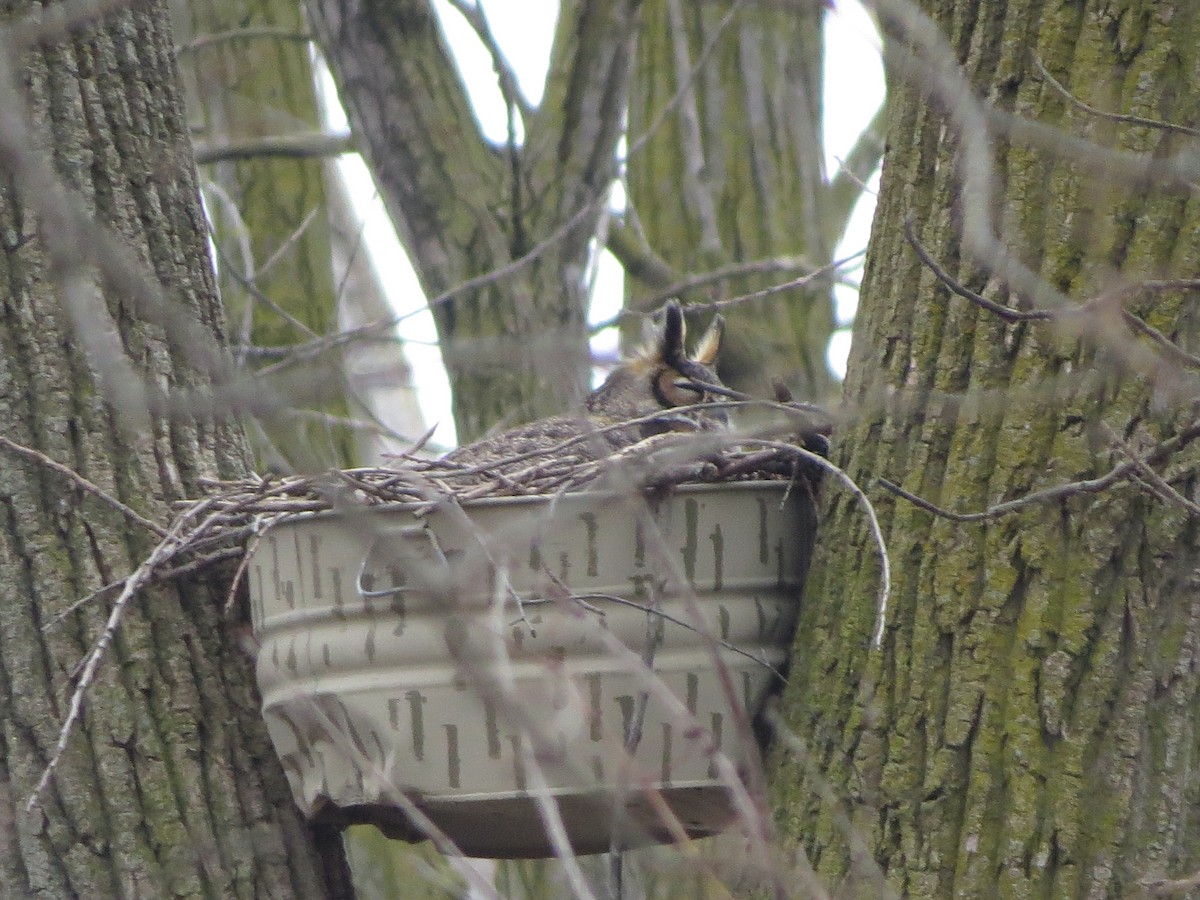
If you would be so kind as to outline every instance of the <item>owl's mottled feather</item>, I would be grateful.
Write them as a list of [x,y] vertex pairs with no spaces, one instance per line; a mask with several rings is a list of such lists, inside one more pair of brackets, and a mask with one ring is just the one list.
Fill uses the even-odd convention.
[[[661,324],[652,331],[646,344],[635,356],[622,362],[586,400],[583,416],[554,416],[507,430],[452,451],[443,461],[471,468],[480,467],[479,480],[508,477],[534,466],[568,466],[601,459],[648,436],[667,432],[712,430],[725,427],[725,416],[718,410],[679,409],[718,400],[718,395],[703,390],[703,385],[722,386],[714,369],[724,322],[718,315],[690,358],[686,353],[683,315],[678,303],[672,300],[664,307]],[[559,446],[575,438],[580,438],[566,447]]]

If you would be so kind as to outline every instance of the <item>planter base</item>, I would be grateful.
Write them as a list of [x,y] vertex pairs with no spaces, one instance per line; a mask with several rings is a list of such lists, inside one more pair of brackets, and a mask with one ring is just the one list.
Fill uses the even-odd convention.
[[[457,838],[456,844],[466,857],[503,859],[543,858],[551,846],[536,804],[527,797],[418,801],[416,805],[442,831]],[[661,821],[648,797],[635,794],[617,815],[609,794],[566,794],[555,798],[575,855],[593,854],[673,841],[675,835]],[[662,795],[690,838],[711,837],[734,818],[725,789],[718,787],[674,788]],[[371,823],[391,839],[417,843],[427,839],[425,834],[411,824],[402,810],[388,806],[361,806],[342,808],[327,805],[314,816],[313,822],[342,826]]]

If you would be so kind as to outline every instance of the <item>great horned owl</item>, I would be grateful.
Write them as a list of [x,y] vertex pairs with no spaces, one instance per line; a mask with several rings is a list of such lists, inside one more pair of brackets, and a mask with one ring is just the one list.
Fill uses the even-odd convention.
[[[722,387],[714,369],[725,322],[718,314],[689,358],[685,349],[686,328],[679,302],[669,301],[662,310],[661,323],[650,327],[645,344],[634,356],[623,361],[586,400],[583,414],[551,417],[511,429],[452,451],[442,461],[464,467],[489,466],[488,471],[501,475],[527,468],[539,460],[525,456],[549,450],[572,438],[591,434],[592,438],[572,444],[568,455],[576,461],[596,460],[651,435],[667,432],[710,430],[725,426],[725,416],[718,410],[680,409],[719,400],[718,393],[705,389]],[[626,427],[611,427],[639,420]],[[518,455],[522,460],[508,462]]]

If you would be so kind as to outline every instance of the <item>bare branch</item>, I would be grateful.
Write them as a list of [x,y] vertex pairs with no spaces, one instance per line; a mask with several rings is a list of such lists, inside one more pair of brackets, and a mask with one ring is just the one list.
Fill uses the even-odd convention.
[[59,41],[75,30],[93,25],[109,13],[130,5],[131,0],[66,0],[44,7],[38,7],[36,15],[31,15],[18,22],[0,27],[0,44],[6,44],[14,53],[19,49],[42,43],[51,43]]
[[1019,311],[995,302],[967,288],[947,273],[935,260],[916,236],[914,223],[911,216],[905,221],[905,234],[908,241],[922,262],[940,282],[955,294],[968,300],[985,310],[994,314],[1009,324],[1026,321],[1048,321],[1057,318],[1056,312],[1045,310]]
[[677,273],[648,243],[643,232],[628,222],[617,219],[610,222],[606,240],[606,247],[615,256],[627,275],[651,287],[662,288],[677,280]]
[[305,32],[299,32],[291,28],[271,26],[254,26],[200,35],[179,46],[176,51],[178,56],[204,49],[219,44],[245,40],[273,39],[306,43],[312,41],[312,34]]
[[164,539],[167,535],[167,531],[93,483],[71,468],[52,459],[39,451],[19,444],[0,435],[0,447],[31,460],[66,478],[86,493],[96,497],[119,512],[131,521]]
[[521,90],[519,82],[511,65],[500,47],[489,21],[485,10],[479,1],[469,4],[464,0],[447,0],[450,6],[459,12],[471,27],[491,58],[494,70],[497,76],[499,89],[505,102],[511,109],[515,108],[520,114],[523,121],[527,121],[535,110]]
[[1079,495],[1100,493],[1123,479],[1128,479],[1145,467],[1165,459],[1200,436],[1200,424],[1193,423],[1178,434],[1161,442],[1146,452],[1118,464],[1105,474],[1096,478],[1074,481],[1031,493],[1016,499],[993,505],[979,512],[963,513],[946,510],[927,500],[908,491],[886,478],[880,477],[875,480],[880,486],[938,517],[957,522],[981,522],[993,520],[1036,505]]
[[1065,99],[1078,108],[1092,115],[1120,123],[1172,131],[1195,137],[1200,137],[1200,130],[1180,125],[1133,115],[1119,114],[1100,110],[1086,103],[1074,95],[1047,70],[1040,56],[1034,55],[1033,61],[1043,79]]
[[835,248],[843,236],[857,202],[867,190],[866,182],[879,166],[885,143],[886,100],[860,135],[847,155],[841,162],[839,169],[827,186],[827,200],[824,208],[829,218],[826,237],[827,246]]
[[[39,801],[39,797],[50,781],[65,750],[73,729],[81,714],[85,696],[94,679],[108,648],[114,639],[125,609],[141,588],[147,583],[157,566],[177,554],[181,547],[181,536],[188,521],[206,511],[216,501],[206,500],[198,503],[178,518],[160,542],[125,581],[120,594],[114,604],[102,633],[93,646],[85,660],[70,702],[68,714],[61,727],[57,743],[26,805],[26,810],[32,810]],[[215,522],[216,517],[209,517],[196,531],[202,531],[207,523]]]
[[1135,477],[1147,483],[1153,493],[1159,497],[1182,508],[1193,515],[1200,516],[1200,505],[1182,495],[1144,461],[1138,455],[1135,450],[1106,423],[1100,421],[1099,426],[1109,441],[1121,451],[1134,465],[1136,472]]
[[541,185],[552,185],[558,193],[558,210],[563,214],[591,201],[597,194],[604,195],[617,170],[613,152],[622,129],[635,40],[640,19],[642,0],[574,0],[561,4],[547,81],[547,92],[539,109],[529,122],[527,146],[547,155],[547,172],[537,178]]
[[[506,180],[504,165],[480,135],[467,93],[429,0],[399,0],[379,6],[348,5],[335,0],[307,0],[309,20],[336,79],[361,148],[379,182],[388,211],[418,269],[427,271],[456,255],[455,247],[470,241],[470,233],[457,233],[462,228],[488,230],[487,241],[500,248],[507,243],[488,205]],[[470,206],[473,216],[462,215],[463,204]]]
[[[830,274],[842,266],[837,263],[816,267],[808,260],[793,255],[735,263],[685,278],[664,287],[644,302],[645,307],[656,307],[668,299],[682,295],[696,288],[722,281],[731,280],[751,275],[802,272],[801,278],[811,279]],[[707,303],[689,304],[689,308],[708,310],[721,308],[759,297],[748,295],[742,298],[735,298]],[[863,254],[843,259],[841,264],[852,261]],[[800,286],[790,282],[787,289]],[[805,285],[811,282],[806,280]]]
[[199,142],[195,145],[195,162],[200,165],[227,161],[238,161],[263,157],[302,159],[335,157],[358,150],[351,133],[334,133],[315,132],[304,134],[288,134],[251,138],[214,144]]
[[630,142],[625,156],[626,160],[637,154],[657,132],[668,117],[676,111],[687,95],[696,79],[710,59],[725,32],[741,9],[747,4],[750,0],[735,0],[716,27],[686,76],[679,75],[679,83],[676,91],[646,128],[645,132]]
[[[1057,310],[1016,310],[986,298],[966,287],[941,267],[916,236],[911,216],[905,223],[906,238],[922,262],[940,282],[955,294],[966,299],[1010,324],[1031,321],[1064,321],[1069,316],[1111,304],[1118,304],[1121,317],[1128,326],[1148,337],[1163,350],[1170,359],[1189,368],[1200,369],[1200,356],[1188,352],[1137,315],[1128,310],[1121,301],[1141,293],[1165,293],[1173,291],[1200,290],[1200,279],[1179,279],[1151,280],[1111,286],[1091,300],[1081,306]],[[1130,348],[1126,347],[1119,352],[1123,358],[1131,358]]]

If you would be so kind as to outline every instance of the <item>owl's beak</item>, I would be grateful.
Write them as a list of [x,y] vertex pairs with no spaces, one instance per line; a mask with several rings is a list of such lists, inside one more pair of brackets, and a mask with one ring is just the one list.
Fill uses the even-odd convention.
[[717,395],[740,401],[747,401],[752,399],[749,395],[733,390],[722,385],[713,384],[709,382],[688,378],[683,378],[675,381],[674,386],[704,394]]

